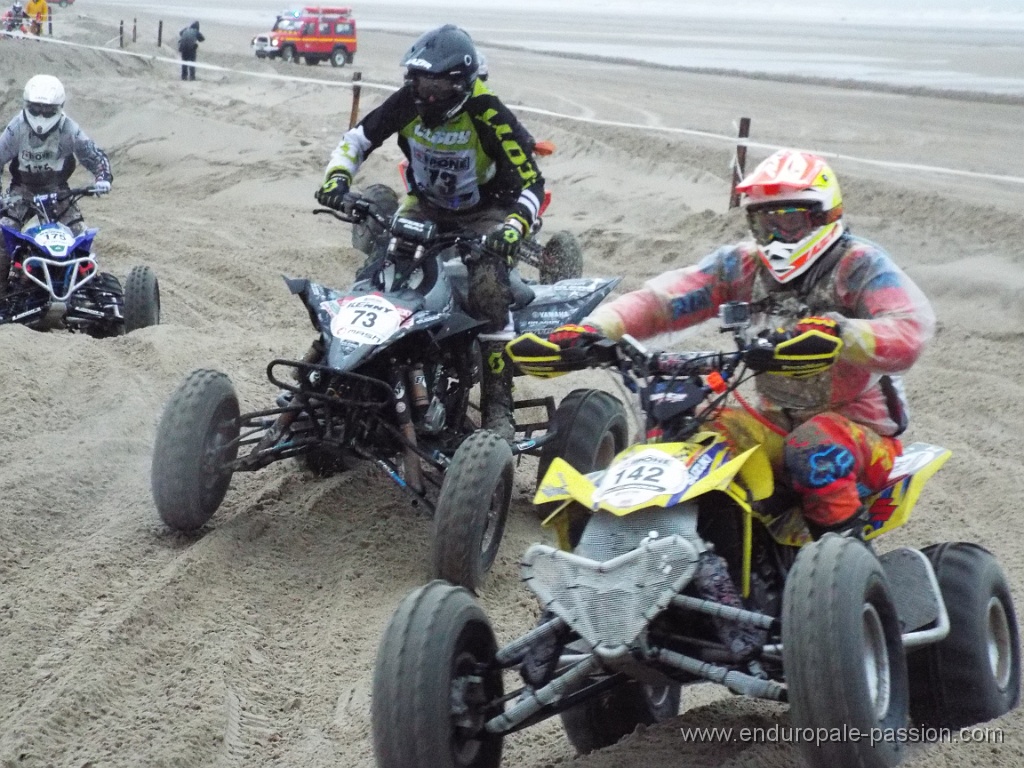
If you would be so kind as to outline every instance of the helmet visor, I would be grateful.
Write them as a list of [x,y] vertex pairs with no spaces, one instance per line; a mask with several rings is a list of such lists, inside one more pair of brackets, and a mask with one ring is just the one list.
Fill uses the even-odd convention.
[[773,242],[798,243],[823,224],[818,205],[792,205],[778,206],[774,205],[748,209],[747,214],[750,230],[756,242],[761,245],[767,245]]
[[465,92],[462,84],[445,75],[431,75],[416,72],[410,75],[409,80],[416,98],[427,103],[443,103],[457,99]]
[[25,108],[30,115],[37,117],[51,118],[57,116],[61,109],[60,105],[56,105],[35,103],[28,103]]

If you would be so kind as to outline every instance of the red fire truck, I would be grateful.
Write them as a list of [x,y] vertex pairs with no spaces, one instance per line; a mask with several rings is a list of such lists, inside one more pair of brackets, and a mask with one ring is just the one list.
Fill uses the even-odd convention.
[[333,66],[340,67],[352,62],[357,47],[356,24],[349,7],[304,7],[279,14],[271,32],[253,37],[252,46],[258,58],[280,58],[285,61],[296,62],[301,58],[310,66],[329,60]]

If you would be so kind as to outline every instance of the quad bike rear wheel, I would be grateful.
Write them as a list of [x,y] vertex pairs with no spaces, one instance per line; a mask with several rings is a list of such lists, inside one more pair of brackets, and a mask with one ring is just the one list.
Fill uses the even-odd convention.
[[568,740],[581,755],[610,746],[632,733],[639,725],[653,725],[668,720],[678,714],[681,697],[681,685],[655,686],[634,681],[630,681],[589,699],[561,713],[560,717]]
[[554,233],[544,246],[540,255],[539,277],[542,284],[552,284],[561,280],[582,278],[583,274],[583,257],[581,245],[575,235],[565,230],[561,230]]
[[157,510],[164,523],[175,530],[188,532],[197,530],[207,523],[221,503],[230,483],[233,471],[226,466],[237,457],[239,429],[239,403],[232,383],[225,374],[211,370],[200,369],[192,372],[178,388],[167,403],[158,426],[152,461],[151,486]]
[[[387,245],[389,235],[375,219],[368,218],[363,221],[352,224],[352,247],[374,259],[380,256]],[[361,192],[362,196],[371,202],[378,212],[389,218],[397,211],[399,204],[398,194],[390,186],[383,184],[372,184]]]
[[[909,712],[909,687],[900,624],[885,572],[875,555],[860,540],[829,534],[801,548],[784,586],[782,618],[783,662],[793,727],[809,733],[872,732],[896,732],[906,725]],[[850,765],[865,768],[890,768],[902,758],[902,744],[894,738],[873,744],[867,738],[800,741],[806,764],[812,768],[832,768]]]
[[0,247],[0,298],[4,297],[8,294],[10,277],[12,262],[9,253],[7,253],[6,248]]
[[[622,403],[610,393],[595,389],[578,389],[570,392],[559,404],[551,424],[556,433],[555,439],[543,446],[538,464],[537,482],[540,483],[555,457],[560,457],[581,473],[585,474],[608,467],[617,454],[627,446],[629,439],[628,417]],[[570,538],[573,547],[578,542],[587,518],[585,514],[571,521]],[[558,503],[536,505],[536,512],[542,519],[551,514]]]
[[929,546],[922,551],[933,565],[950,622],[950,632],[942,641],[914,651],[908,656],[911,690],[911,714],[917,723],[936,728],[962,728],[999,717],[1014,708],[1019,702],[1021,675],[1019,632],[1014,606],[1004,573],[993,555],[979,546],[962,541]]
[[480,586],[496,558],[507,519],[514,477],[514,461],[509,443],[493,432],[480,430],[467,437],[456,451],[445,473],[434,514],[435,528],[433,544],[433,576],[475,591]]
[[485,614],[467,590],[436,580],[413,591],[399,604],[383,634],[375,664],[371,704],[371,727],[376,763],[379,768],[497,768],[501,760],[503,737],[484,730],[489,705],[503,695],[502,673],[494,665],[497,648],[494,633]]
[[160,324],[160,299],[159,284],[154,271],[148,266],[135,266],[129,271],[124,288],[124,321],[125,333]]

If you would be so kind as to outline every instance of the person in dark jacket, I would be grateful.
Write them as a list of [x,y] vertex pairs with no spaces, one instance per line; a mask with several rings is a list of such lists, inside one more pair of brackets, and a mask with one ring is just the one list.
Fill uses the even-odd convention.
[[342,136],[329,161],[316,200],[326,207],[342,210],[352,182],[366,158],[390,137],[397,135],[398,145],[408,161],[407,177],[409,193],[398,209],[404,216],[433,222],[442,232],[467,229],[477,232],[484,240],[485,254],[469,264],[469,311],[487,324],[479,338],[483,357],[481,389],[482,426],[510,440],[514,437],[511,365],[505,363],[504,346],[513,336],[510,309],[512,294],[509,272],[520,244],[535,223],[544,194],[544,180],[532,157],[533,139],[508,108],[479,78],[479,55],[469,33],[453,25],[445,25],[421,35],[402,59],[406,74],[404,85]]
[[181,69],[181,79],[195,81],[195,68],[186,62],[196,62],[198,43],[206,41],[200,30],[199,21],[193,21],[191,25],[181,30],[179,34],[178,48],[183,63]]

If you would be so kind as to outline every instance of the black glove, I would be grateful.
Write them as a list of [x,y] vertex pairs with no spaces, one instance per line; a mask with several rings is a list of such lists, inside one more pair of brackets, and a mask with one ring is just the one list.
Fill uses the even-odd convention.
[[334,210],[342,210],[344,206],[345,198],[349,191],[349,181],[343,174],[333,174],[326,179],[321,187],[315,194],[316,199],[321,205]]
[[488,252],[505,260],[511,268],[513,264],[522,239],[522,233],[518,227],[506,221],[506,223],[484,236],[484,247]]

